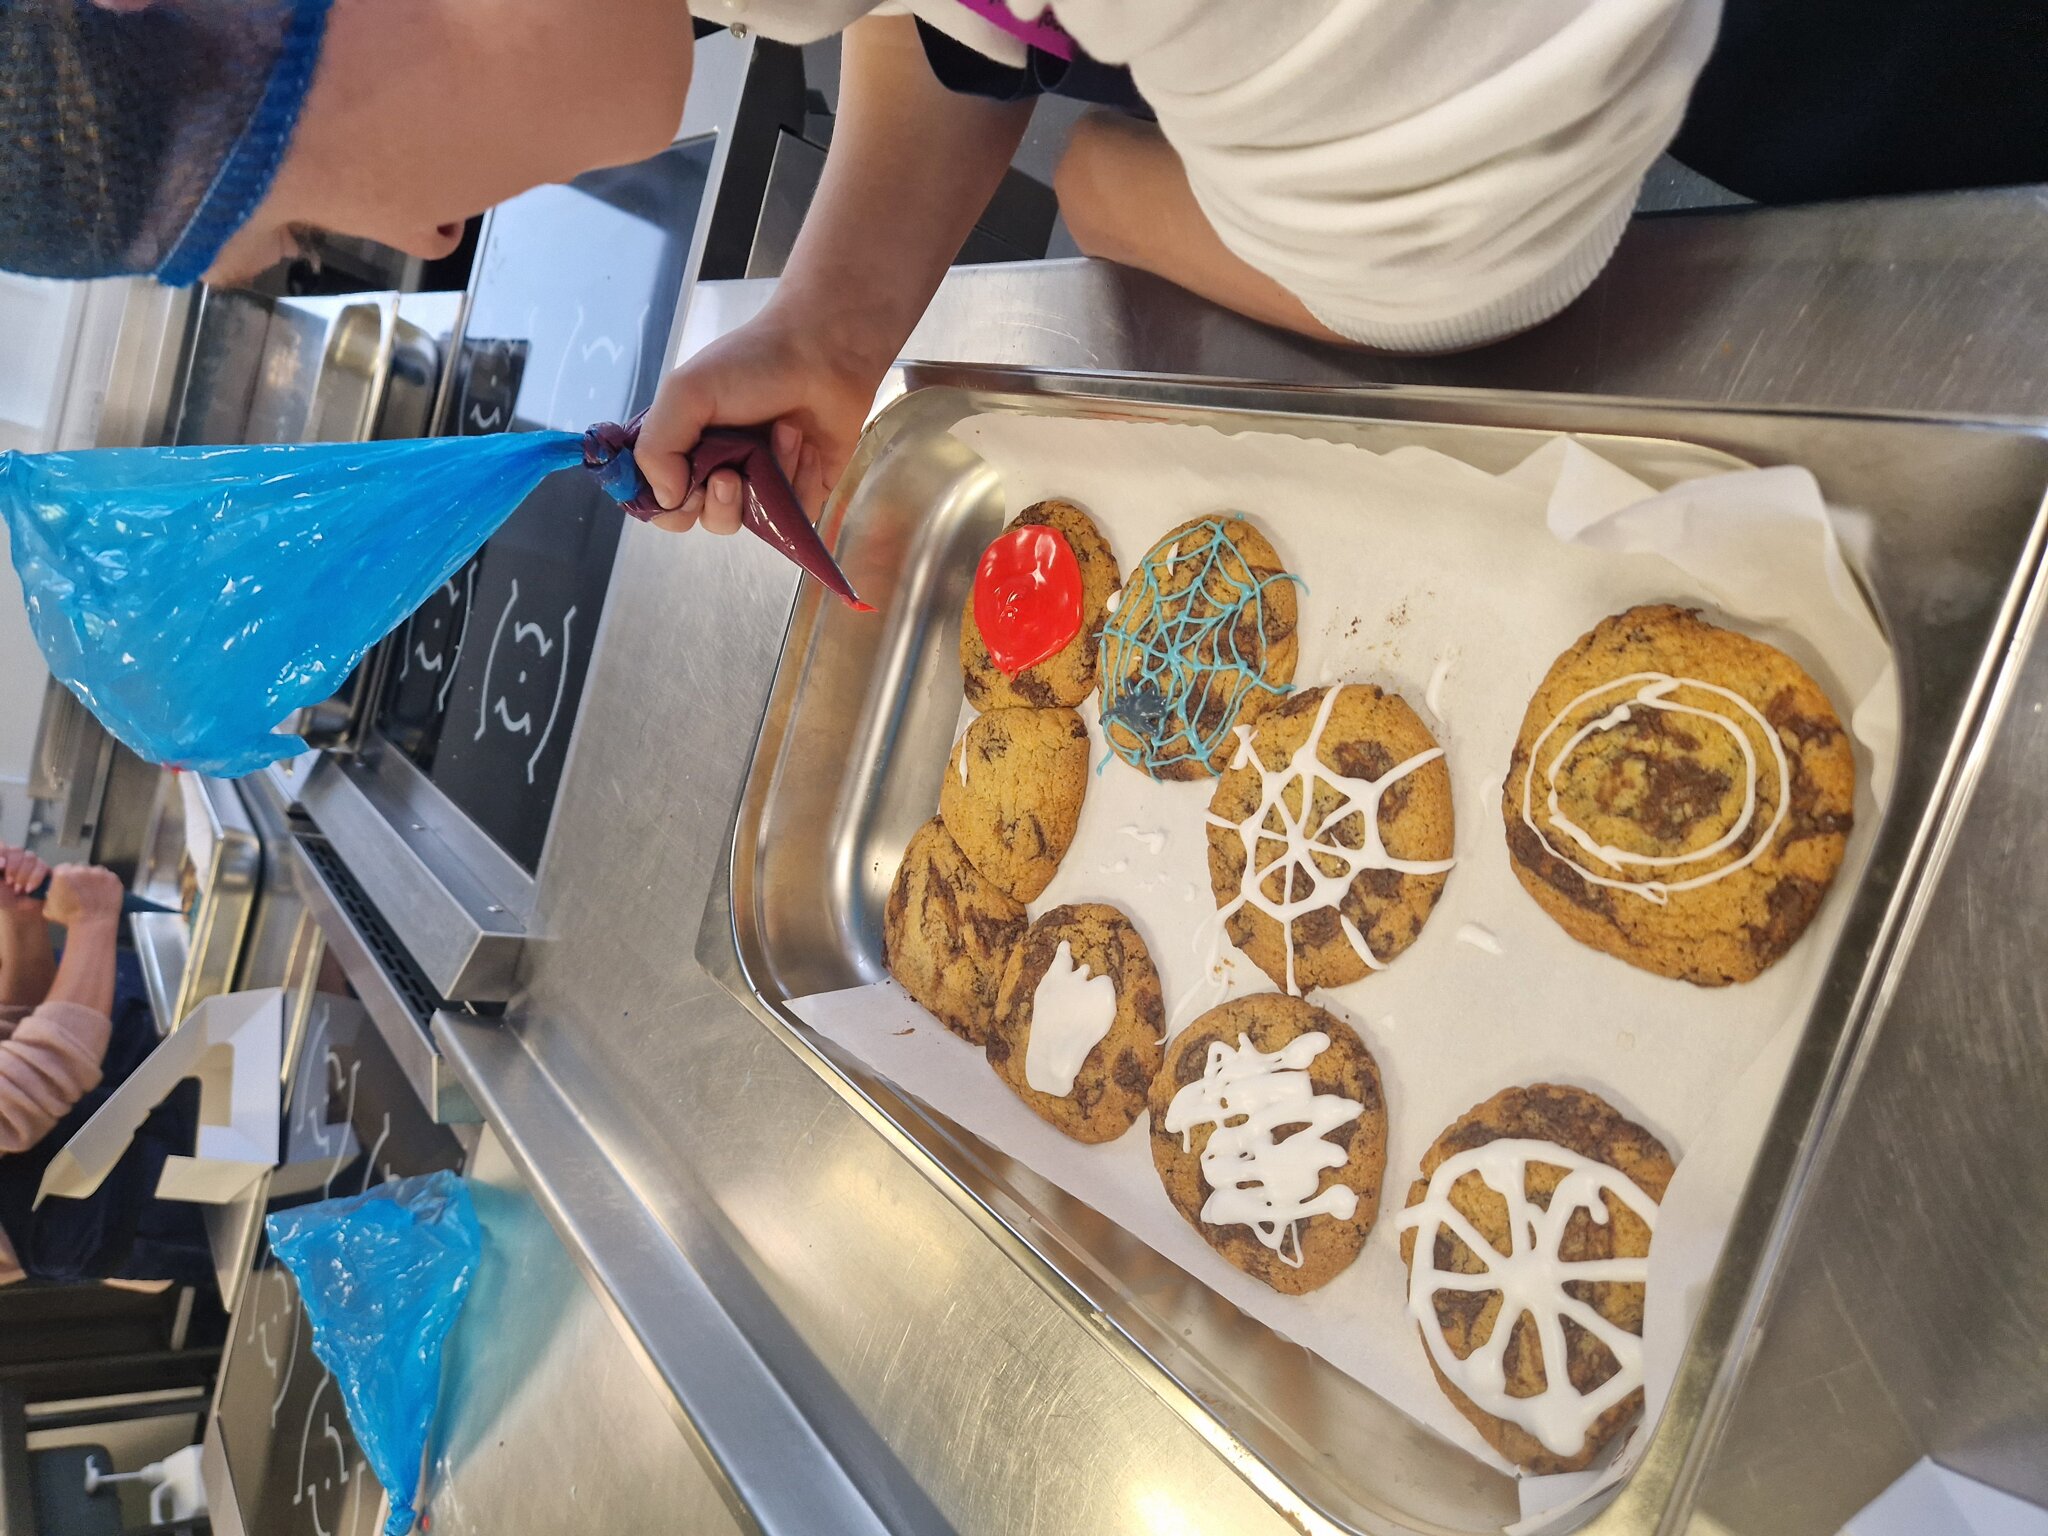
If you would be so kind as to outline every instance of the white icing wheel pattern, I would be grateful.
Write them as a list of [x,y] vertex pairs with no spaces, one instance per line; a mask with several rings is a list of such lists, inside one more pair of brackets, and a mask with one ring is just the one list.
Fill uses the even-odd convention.
[[[1422,1201],[1401,1212],[1396,1229],[1416,1232],[1407,1310],[1418,1324],[1437,1368],[1482,1411],[1519,1425],[1557,1456],[1576,1455],[1600,1416],[1642,1386],[1642,1341],[1564,1290],[1572,1282],[1646,1283],[1648,1257],[1565,1261],[1559,1246],[1573,1215],[1582,1208],[1596,1224],[1608,1224],[1610,1200],[1625,1206],[1654,1233],[1658,1204],[1623,1172],[1548,1141],[1503,1138],[1449,1157],[1433,1173]],[[1433,1301],[1441,1291],[1500,1294],[1502,1303],[1487,1339],[1462,1360],[1451,1350]],[[1511,1253],[1503,1255],[1451,1204],[1450,1192],[1459,1179],[1472,1171],[1507,1202]],[[1531,1397],[1507,1394],[1504,1355],[1516,1324],[1525,1313],[1533,1320],[1541,1350],[1545,1388]],[[1564,1319],[1589,1332],[1609,1350],[1620,1368],[1592,1392],[1582,1393],[1569,1380]],[[1452,1232],[1485,1267],[1484,1273],[1468,1274],[1436,1268],[1435,1243],[1439,1228]],[[1545,1210],[1526,1195],[1526,1175],[1531,1163],[1566,1170]]]
[[[1630,892],[1658,906],[1668,904],[1669,895],[1713,883],[1753,863],[1771,843],[1786,817],[1790,768],[1781,739],[1766,719],[1750,702],[1729,689],[1694,678],[1641,671],[1588,690],[1563,707],[1531,745],[1521,800],[1521,819],[1552,855],[1573,869],[1589,884]],[[1676,856],[1641,855],[1603,844],[1564,815],[1555,782],[1572,754],[1591,737],[1631,721],[1637,708],[1694,716],[1728,732],[1740,748],[1746,765],[1743,812],[1722,836],[1704,848]],[[1761,776],[1755,747],[1735,716],[1677,702],[1671,697],[1681,686],[1726,699],[1752,721],[1770,745],[1777,774],[1778,791],[1773,819],[1743,856],[1693,877],[1626,879],[1600,875],[1557,847],[1535,820],[1533,801],[1539,763],[1547,787],[1545,809],[1551,825],[1585,853],[1614,869],[1679,870],[1713,858],[1735,846],[1756,818]],[[1577,711],[1601,696],[1636,685],[1635,694],[1578,728],[1545,763],[1545,744]]]
[[[1355,878],[1366,870],[1391,870],[1414,876],[1449,872],[1456,859],[1427,861],[1395,859],[1386,849],[1378,821],[1383,796],[1396,783],[1445,754],[1438,746],[1403,761],[1373,780],[1342,776],[1319,759],[1318,749],[1342,685],[1327,687],[1310,734],[1280,771],[1267,769],[1252,746],[1254,726],[1238,726],[1239,747],[1230,768],[1253,767],[1261,781],[1259,804],[1239,823],[1208,813],[1208,824],[1238,833],[1246,854],[1239,894],[1216,914],[1219,931],[1242,907],[1251,906],[1281,925],[1287,959],[1286,992],[1299,996],[1293,928],[1297,919],[1324,907],[1337,908],[1341,932],[1370,970],[1386,969],[1340,904]],[[1340,793],[1342,802],[1326,816],[1315,820],[1315,790],[1320,781]],[[1353,850],[1335,841],[1335,833],[1353,816],[1363,819],[1362,846]],[[1300,812],[1289,812],[1285,798],[1287,788],[1300,782]],[[1262,887],[1278,873],[1282,897],[1268,897]],[[1281,851],[1261,863],[1260,846],[1278,843]],[[1293,897],[1304,874],[1310,886],[1306,897]],[[1323,870],[1325,862],[1342,866],[1334,877]],[[1277,830],[1267,825],[1269,815],[1280,823]]]
[[[1316,1094],[1307,1068],[1331,1044],[1328,1035],[1316,1030],[1297,1037],[1272,1054],[1258,1051],[1242,1033],[1235,1048],[1212,1040],[1203,1077],[1181,1087],[1168,1106],[1163,1128],[1181,1136],[1186,1151],[1195,1125],[1214,1125],[1199,1160],[1209,1191],[1200,1218],[1211,1225],[1246,1225],[1291,1268],[1302,1267],[1299,1222],[1321,1213],[1348,1220],[1356,1211],[1358,1193],[1340,1182],[1318,1192],[1322,1171],[1344,1166],[1349,1153],[1325,1139],[1325,1133],[1360,1116],[1363,1104],[1336,1094]],[[1274,1134],[1284,1126],[1300,1127],[1283,1138]]]

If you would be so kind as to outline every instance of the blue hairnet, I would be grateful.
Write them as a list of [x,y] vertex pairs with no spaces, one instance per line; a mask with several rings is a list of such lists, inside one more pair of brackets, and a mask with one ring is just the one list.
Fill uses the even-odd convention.
[[0,0],[0,268],[30,275],[73,279],[148,274],[180,287],[197,281],[267,194],[297,124],[322,44],[330,0],[154,0],[138,9],[114,9],[90,0]]

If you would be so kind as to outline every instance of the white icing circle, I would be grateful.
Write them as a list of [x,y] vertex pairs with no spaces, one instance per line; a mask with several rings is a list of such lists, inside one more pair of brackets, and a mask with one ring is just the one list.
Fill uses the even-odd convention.
[[[1756,861],[1771,843],[1788,813],[1790,768],[1781,739],[1762,714],[1747,700],[1730,690],[1698,679],[1642,671],[1591,688],[1563,706],[1530,746],[1521,799],[1521,819],[1547,850],[1592,885],[1630,892],[1656,905],[1665,905],[1671,893],[1694,889],[1718,881]],[[1677,855],[1643,855],[1602,844],[1564,814],[1555,783],[1568,758],[1590,737],[1628,722],[1637,708],[1694,716],[1728,732],[1742,750],[1746,770],[1742,813],[1721,837],[1704,848]],[[1735,846],[1755,820],[1762,779],[1754,744],[1736,716],[1677,702],[1670,696],[1681,687],[1698,690],[1729,701],[1753,722],[1770,744],[1779,788],[1772,820],[1740,859],[1685,879],[1625,879],[1598,874],[1558,847],[1536,822],[1533,806],[1535,782],[1548,740],[1581,708],[1604,694],[1640,684],[1634,696],[1584,724],[1553,753],[1543,771],[1547,784],[1545,808],[1550,825],[1584,853],[1615,869],[1681,869],[1711,859]]]

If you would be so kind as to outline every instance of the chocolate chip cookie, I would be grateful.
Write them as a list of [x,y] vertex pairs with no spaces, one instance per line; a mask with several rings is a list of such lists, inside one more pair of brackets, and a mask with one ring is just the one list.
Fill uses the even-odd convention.
[[1089,767],[1088,733],[1080,716],[1070,709],[1003,708],[975,717],[954,747],[941,789],[940,814],[948,831],[983,877],[1016,901],[1034,900],[1052,879],[1074,837],[1086,791]]
[[1076,558],[1082,581],[1081,627],[1075,636],[1056,654],[1007,677],[990,657],[974,614],[974,594],[970,588],[962,616],[960,651],[967,701],[977,710],[1024,706],[1041,708],[1078,705],[1097,685],[1097,643],[1108,603],[1121,578],[1110,544],[1086,512],[1070,501],[1052,499],[1032,504],[1010,521],[1005,531],[1024,526],[1049,526],[1061,534]]
[[[1200,1016],[1172,1042],[1149,1093],[1150,1141],[1155,1166],[1174,1206],[1226,1261],[1284,1294],[1302,1294],[1326,1284],[1357,1257],[1377,1213],[1386,1158],[1387,1112],[1376,1063],[1355,1030],[1326,1011],[1286,994],[1263,994],[1230,1001]],[[1214,1148],[1214,1173],[1203,1159]],[[1326,1044],[1305,1040],[1320,1033]]]
[[1165,1017],[1160,983],[1144,940],[1123,913],[1105,904],[1058,906],[1036,920],[1012,952],[998,994],[994,1023],[984,1047],[990,1066],[1033,1111],[1075,1140],[1095,1144],[1120,1137],[1146,1107],[1147,1094],[1164,1056]]
[[[1523,1280],[1532,1305],[1550,1314],[1541,1325],[1527,1308],[1514,1321],[1500,1361],[1498,1413],[1480,1406],[1452,1376],[1500,1327],[1504,1293],[1483,1288],[1427,1290],[1428,1273],[1490,1274],[1508,1257],[1533,1251],[1568,1276],[1571,1264],[1647,1258],[1655,1215],[1675,1170],[1672,1156],[1653,1135],[1587,1089],[1539,1083],[1505,1090],[1460,1117],[1428,1148],[1406,1207],[1424,1206],[1440,1167],[1462,1157],[1469,1166],[1484,1148],[1501,1142],[1499,1165],[1447,1171],[1442,1200],[1494,1253],[1481,1256],[1441,1217],[1404,1217],[1400,1254],[1413,1275],[1419,1234],[1426,1236],[1431,1267],[1410,1295],[1426,1290],[1450,1370],[1423,1328],[1424,1348],[1440,1386],[1460,1412],[1502,1456],[1533,1475],[1582,1470],[1636,1417],[1643,1404],[1639,1365],[1626,1377],[1620,1357],[1582,1320],[1590,1317],[1621,1340],[1642,1334],[1645,1285],[1635,1279],[1561,1280],[1546,1287]],[[1562,1341],[1568,1397],[1546,1398],[1553,1368],[1540,1335],[1552,1326]],[[1573,1203],[1553,1232],[1545,1220],[1569,1177],[1592,1204]],[[1619,1171],[1637,1192],[1625,1196],[1592,1170],[1572,1171],[1576,1159]],[[1515,1234],[1506,1197],[1518,1175],[1529,1207]],[[1571,1443],[1563,1450],[1539,1437],[1548,1415],[1563,1409],[1550,1438]],[[1497,1390],[1476,1380],[1469,1385],[1484,1395]],[[1540,1144],[1549,1144],[1559,1161],[1547,1162]]]
[[1445,759],[1427,728],[1406,701],[1371,685],[1303,690],[1261,714],[1245,752],[1221,776],[1211,802],[1207,835],[1210,882],[1229,937],[1277,986],[1296,995],[1356,981],[1391,962],[1415,941],[1444,888],[1453,850],[1453,790]]
[[1574,939],[1658,974],[1710,986],[1751,980],[1781,957],[1812,921],[1843,857],[1853,818],[1855,768],[1850,738],[1821,687],[1784,652],[1675,607],[1652,605],[1605,619],[1556,660],[1531,700],[1510,759],[1501,802],[1512,866],[1523,887]]
[[885,908],[884,940],[887,968],[915,1000],[959,1036],[977,1045],[985,1043],[992,1020],[999,983],[1011,950],[1028,926],[1024,907],[981,877],[939,820],[935,817],[918,830],[905,850]]
[[1244,518],[1221,515],[1185,522],[1152,547],[1132,576],[1100,636],[1101,714],[1106,737],[1120,757],[1157,780],[1191,780],[1220,774],[1237,746],[1234,727],[1255,719],[1288,691],[1299,654],[1295,584],[1265,536]]

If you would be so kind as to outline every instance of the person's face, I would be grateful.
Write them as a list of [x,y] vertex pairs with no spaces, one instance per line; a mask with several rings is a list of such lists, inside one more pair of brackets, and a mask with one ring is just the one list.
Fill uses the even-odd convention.
[[335,0],[319,64],[291,146],[268,196],[207,272],[210,283],[241,282],[296,252],[301,233],[310,227],[376,241],[429,260],[452,252],[468,218],[539,184],[566,181],[590,169],[640,160],[666,147],[680,123],[691,70],[692,30],[684,0]]

